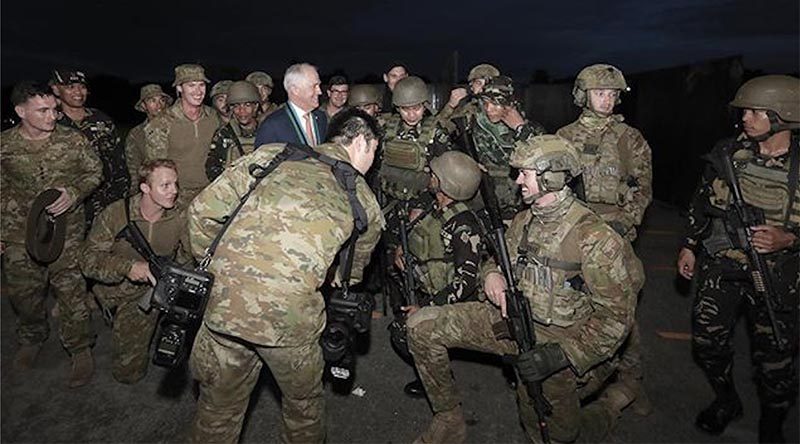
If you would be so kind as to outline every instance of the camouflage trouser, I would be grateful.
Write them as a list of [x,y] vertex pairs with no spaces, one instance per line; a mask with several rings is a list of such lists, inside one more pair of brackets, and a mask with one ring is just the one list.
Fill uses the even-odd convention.
[[90,313],[86,284],[75,259],[75,245],[66,245],[61,257],[49,266],[42,266],[33,261],[22,244],[8,243],[3,256],[3,293],[7,295],[17,315],[17,334],[20,345],[42,344],[49,337],[49,326],[47,317],[46,300],[49,285],[55,297],[59,312],[61,342],[68,352],[73,355],[94,344],[94,336],[90,323]]
[[640,331],[638,325],[638,321],[634,321],[628,337],[620,348],[619,380],[632,387],[638,384],[642,384],[643,374]]
[[281,441],[287,443],[321,443],[325,440],[324,403],[322,377],[324,366],[321,349],[318,340],[296,347],[262,347],[213,332],[203,324],[200,328],[193,347],[190,364],[194,377],[199,380],[200,388],[197,410],[190,433],[189,441],[199,443],[234,443],[238,442],[250,394],[258,379],[263,360],[268,365],[282,393],[282,426]]
[[115,288],[103,288],[102,292],[96,287],[94,288],[103,307],[109,309],[116,307],[112,329],[112,375],[119,382],[130,384],[137,382],[146,375],[150,357],[149,349],[158,318],[158,310],[153,309],[147,314],[138,307],[138,302],[141,295],[125,295],[114,292]]
[[763,301],[758,299],[747,276],[740,272],[734,271],[726,259],[710,259],[703,261],[698,278],[698,288],[693,308],[692,325],[692,342],[695,359],[706,375],[716,395],[734,390],[732,375],[733,353],[732,343],[735,325],[742,308],[745,313],[751,340],[751,357],[754,364],[759,397],[762,404],[772,407],[786,407],[796,397],[798,388],[797,344],[798,330],[798,281],[796,264],[793,271],[794,275],[775,280],[777,293],[783,295],[783,307],[776,307],[775,316],[786,350],[778,351],[770,322]]
[[[409,347],[434,412],[447,411],[457,406],[460,401],[451,372],[448,352],[449,348],[460,348],[502,355],[517,354],[517,347],[512,341],[496,339],[492,326],[503,321],[500,316],[499,310],[483,302],[466,302],[446,306],[424,307],[407,320]],[[543,393],[554,409],[547,419],[553,441],[571,442],[580,436],[582,441],[598,441],[605,437],[617,420],[617,413],[606,407],[602,399],[581,407],[581,400],[597,392],[603,384],[613,373],[614,368],[609,361],[579,378],[568,368],[558,372],[543,381]],[[536,416],[524,385],[518,384],[517,399],[520,418],[530,439],[534,442],[541,442]],[[537,332],[539,342],[556,342],[554,328],[539,328]]]

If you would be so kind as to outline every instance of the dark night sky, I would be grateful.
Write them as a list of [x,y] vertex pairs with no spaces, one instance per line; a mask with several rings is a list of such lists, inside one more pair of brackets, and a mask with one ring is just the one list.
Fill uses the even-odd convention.
[[9,0],[2,2],[2,83],[6,85],[23,78],[47,79],[49,69],[57,65],[80,66],[90,75],[109,74],[137,81],[170,81],[174,64],[198,61],[218,71],[263,69],[279,77],[291,61],[307,60],[317,64],[324,75],[340,68],[355,80],[369,73],[380,73],[392,59],[405,61],[414,72],[439,80],[454,49],[460,53],[460,77],[464,77],[470,66],[485,61],[497,64],[503,72],[525,81],[535,69],[545,69],[554,77],[570,77],[587,64],[601,61],[616,64],[625,71],[633,72],[740,54],[744,56],[745,68],[788,73],[797,71],[800,64],[800,8],[798,0],[767,1],[695,0],[550,1],[546,2],[499,0],[479,2],[460,0],[380,3],[366,0],[310,2],[293,2],[281,7],[274,1],[247,2],[173,1],[149,2],[58,0]]

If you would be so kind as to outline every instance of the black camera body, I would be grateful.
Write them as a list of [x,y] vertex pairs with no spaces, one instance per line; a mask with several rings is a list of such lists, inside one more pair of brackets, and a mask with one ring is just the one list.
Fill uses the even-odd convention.
[[362,292],[352,292],[346,289],[336,289],[328,299],[326,307],[327,321],[325,329],[322,334],[320,340],[325,361],[331,364],[331,371],[334,377],[341,379],[349,379],[352,362],[352,345],[357,334],[368,332],[371,321],[371,314],[374,308],[374,298],[371,294]]

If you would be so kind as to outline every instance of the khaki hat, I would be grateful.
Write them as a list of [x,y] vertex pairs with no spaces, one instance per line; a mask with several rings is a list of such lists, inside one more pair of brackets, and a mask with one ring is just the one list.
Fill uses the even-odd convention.
[[257,86],[265,85],[274,88],[274,84],[273,80],[270,75],[264,72],[260,71],[254,71],[247,75],[246,80]]
[[46,212],[45,208],[57,200],[62,193],[56,189],[48,189],[38,195],[34,201],[28,214],[26,225],[26,248],[31,257],[36,261],[42,264],[48,264],[54,262],[62,253],[65,241],[66,229],[66,212],[54,218]]
[[167,106],[170,106],[173,102],[173,98],[167,94],[163,92],[161,86],[157,84],[148,84],[143,86],[140,90],[140,98],[137,102],[134,107],[137,111],[146,112],[146,110],[144,106],[144,102],[152,97],[161,96],[165,99]]
[[202,66],[195,64],[183,64],[175,67],[175,79],[171,86],[177,86],[187,82],[196,81],[203,81],[210,84],[210,80],[205,76],[204,69]]

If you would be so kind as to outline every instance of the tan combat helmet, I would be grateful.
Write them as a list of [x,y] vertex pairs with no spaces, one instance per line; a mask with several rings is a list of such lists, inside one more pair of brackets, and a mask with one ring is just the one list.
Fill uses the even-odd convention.
[[173,102],[173,98],[167,94],[163,92],[161,86],[157,84],[148,84],[143,86],[140,90],[140,98],[135,105],[134,109],[141,112],[146,112],[144,106],[144,102],[149,99],[153,97],[162,96],[165,100],[166,106],[170,106]]
[[205,76],[204,69],[202,66],[195,64],[183,64],[175,67],[175,78],[172,85],[174,87],[187,82],[196,81],[202,81],[210,84],[210,80]]
[[255,85],[248,81],[236,81],[231,84],[228,90],[227,104],[230,105],[242,103],[257,103],[261,100]]
[[430,168],[432,172],[439,180],[439,187],[442,192],[449,197],[457,201],[462,201],[470,199],[476,192],[479,186],[481,179],[481,171],[477,163],[469,156],[459,151],[448,151],[430,161]]
[[380,104],[382,93],[375,85],[365,84],[360,84],[358,85],[354,85],[350,90],[347,103],[350,106],[362,106],[372,104]]
[[246,76],[245,80],[248,81],[257,86],[265,85],[271,87],[269,88],[274,88],[274,84],[273,80],[270,75],[264,72],[260,71],[254,71]]
[[760,109],[771,111],[787,124],[773,128],[773,132],[789,129],[800,129],[800,79],[794,77],[782,75],[766,75],[751,79],[742,85],[738,90],[733,101],[729,102],[731,106],[739,108]]
[[397,82],[392,95],[392,104],[396,106],[411,106],[426,102],[429,100],[427,84],[422,79],[416,76],[409,76]]
[[211,89],[210,97],[213,98],[219,95],[223,94],[227,94],[230,87],[234,82],[230,80],[222,80],[215,83]]
[[536,171],[537,179],[543,194],[563,189],[573,178],[581,174],[582,166],[577,149],[568,140],[556,135],[540,135],[527,140],[517,142],[508,162],[513,168],[532,170]]
[[[586,67],[581,70],[576,78],[572,92],[575,104],[580,107],[587,107],[586,92],[590,89],[616,89],[622,91],[630,91],[622,72],[617,68],[611,65],[605,64],[595,64]],[[620,104],[621,100],[618,96],[616,104]]]
[[468,81],[472,81],[478,79],[484,79],[488,80],[495,77],[499,76],[500,72],[497,68],[492,65],[488,64],[479,64],[472,68],[469,73],[468,77]]

